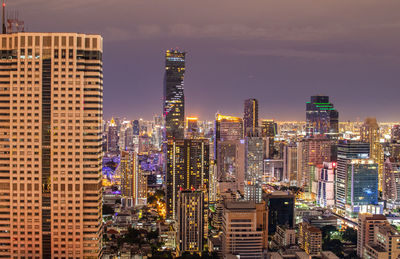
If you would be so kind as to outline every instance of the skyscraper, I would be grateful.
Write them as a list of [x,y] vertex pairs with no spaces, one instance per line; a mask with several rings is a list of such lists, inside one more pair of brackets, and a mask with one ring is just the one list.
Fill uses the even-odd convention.
[[297,147],[296,143],[290,143],[284,146],[284,170],[283,175],[284,173],[284,179],[288,182],[290,186],[297,186],[298,180],[297,182],[298,172],[297,164],[298,166],[297,157]]
[[364,159],[369,158],[369,144],[360,142],[348,141],[340,141],[338,145],[337,165],[336,188],[336,207],[343,210],[345,209],[346,199],[348,191],[348,166],[351,162],[352,159]]
[[391,130],[391,141],[394,142],[399,142],[400,140],[400,125],[394,125]]
[[389,202],[398,203],[400,202],[400,162],[394,158],[388,157],[384,163],[383,174],[383,189],[382,191],[383,199]]
[[0,209],[1,257],[18,257],[48,258],[63,257],[96,258],[101,257],[101,186],[102,154],[101,145],[103,76],[102,71],[102,36],[71,33],[14,33],[0,35],[1,77],[0,94],[0,134],[4,137],[0,139],[1,160],[0,169],[0,182],[1,190]]
[[184,139],[185,114],[184,89],[185,57],[186,53],[176,50],[167,50],[165,57],[165,67],[164,90],[163,114],[165,121],[165,139]]
[[245,199],[249,200],[253,200],[257,203],[260,203],[262,198],[262,189],[261,187],[263,174],[264,156],[264,141],[262,137],[255,131],[249,131],[247,136],[245,138]]
[[373,160],[365,159],[354,159],[348,162],[347,169],[347,182],[346,205],[346,211],[353,213],[354,216],[361,212],[367,212],[368,206],[378,204],[378,166]]
[[[217,179],[219,180],[236,179],[240,173],[244,173],[244,142],[242,144],[243,132],[243,120],[238,117],[228,116],[217,114],[215,122],[214,141],[214,158],[217,162]],[[243,153],[243,156],[239,155]],[[242,167],[243,171],[241,171]]]
[[384,159],[383,148],[380,142],[380,129],[378,124],[376,118],[366,118],[363,124],[360,129],[360,138],[361,142],[370,143],[370,158],[374,160],[378,164],[379,184],[379,190],[382,190],[383,182],[382,183],[383,177],[383,165]]
[[179,243],[178,248],[179,254],[186,252],[193,254],[201,254],[203,250],[204,226],[204,191],[196,191],[186,190],[180,192],[179,204],[178,209],[177,219],[178,225],[178,239]]
[[113,153],[117,153],[119,151],[118,142],[119,142],[118,129],[116,124],[113,118],[112,118],[108,126],[107,135],[107,152]]
[[[314,167],[324,162],[328,162],[332,161],[332,140],[324,136],[316,136],[314,137],[307,138],[297,143],[299,151],[298,156],[298,172],[301,179],[299,179],[298,186],[304,186],[307,194],[311,194],[311,189],[312,183],[314,176]],[[307,198],[311,198],[309,195]]]
[[261,123],[261,127],[262,137],[266,138],[266,142],[267,144],[265,147],[266,151],[265,152],[265,158],[273,159],[274,157],[275,150],[274,143],[275,143],[274,139],[277,133],[277,123],[274,122],[274,120],[262,120]]
[[294,213],[295,199],[294,195],[286,192],[276,191],[266,196],[266,204],[268,211],[268,232],[270,235],[275,233],[277,225],[285,226],[289,228],[293,228],[295,221]]
[[255,132],[257,127],[258,127],[258,100],[256,99],[246,99],[244,103],[244,116],[243,120],[244,124],[244,134],[247,135],[249,131],[250,132]]
[[306,132],[307,136],[310,136],[323,134],[327,134],[331,136],[336,136],[338,133],[339,119],[339,115],[338,111],[334,108],[333,104],[329,102],[329,96],[311,96],[311,101],[306,103]]
[[169,140],[167,150],[167,167],[166,184],[167,186],[166,199],[167,217],[176,219],[177,208],[179,199],[179,190],[208,190],[209,182],[209,145],[208,140],[202,139],[181,139],[179,140]]
[[123,203],[126,204],[133,205],[134,188],[133,179],[135,171],[136,165],[136,154],[133,152],[125,151],[121,151],[120,156],[120,165],[119,165],[121,184],[121,194],[123,199]]

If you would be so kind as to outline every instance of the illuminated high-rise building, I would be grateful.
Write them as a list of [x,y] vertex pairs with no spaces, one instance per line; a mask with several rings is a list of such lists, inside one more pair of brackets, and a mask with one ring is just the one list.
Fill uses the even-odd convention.
[[132,121],[133,135],[134,135],[138,136],[140,133],[140,127],[139,120],[134,120]]
[[200,254],[203,252],[204,226],[204,205],[205,207],[204,198],[204,192],[202,191],[182,190],[180,193],[179,203],[177,216],[178,228],[177,232],[179,244],[177,248],[179,254],[185,253],[196,254]]
[[261,123],[261,128],[262,136],[265,137],[275,137],[277,134],[277,123],[273,120],[262,120]]
[[114,119],[112,118],[108,126],[107,137],[107,152],[113,153],[117,153],[119,150],[119,145],[118,147],[119,139],[118,132],[118,128],[116,124]]
[[215,140],[217,141],[234,140],[238,140],[243,139],[243,121],[242,119],[238,117],[228,116],[217,114],[215,124]]
[[337,164],[337,172],[335,184],[336,200],[336,207],[345,211],[346,199],[349,188],[348,175],[348,166],[351,162],[352,159],[365,159],[369,158],[369,144],[360,142],[348,141],[341,141],[338,143]]
[[257,136],[247,136],[245,139],[245,181],[254,183],[261,182],[263,174],[264,152],[264,141],[262,137],[255,135]]
[[185,58],[186,53],[176,50],[167,50],[165,57],[165,67],[164,90],[163,114],[165,121],[165,139],[184,139],[185,114],[184,89]]
[[335,182],[337,162],[325,162],[321,165],[317,165],[315,169],[316,197],[316,203],[320,206],[326,208],[333,208],[335,204]]
[[244,126],[244,134],[247,135],[250,131],[250,133],[254,133],[258,127],[258,100],[256,99],[246,99],[244,103],[244,116],[243,120]]
[[272,159],[274,158],[275,149],[274,144],[275,144],[275,140],[274,139],[277,133],[277,123],[274,122],[274,120],[262,120],[261,123],[261,129],[262,137],[266,138],[265,153],[265,158]]
[[[311,194],[311,188],[314,176],[314,168],[324,162],[328,162],[332,161],[332,140],[324,136],[317,136],[313,137],[307,138],[298,143],[298,172],[299,176],[298,181],[298,185],[304,187],[307,194]],[[316,197],[307,196],[307,198],[314,198]]]
[[363,124],[360,129],[360,140],[365,143],[369,143],[370,147],[370,158],[374,160],[378,164],[379,182],[379,190],[382,191],[383,181],[383,165],[384,159],[383,148],[380,142],[380,129],[378,124],[376,118],[366,118]]
[[[178,140],[169,140],[167,150],[167,162],[166,187],[167,185],[166,199],[167,217],[170,218],[176,219],[177,208],[179,199],[179,190],[197,190],[208,191],[209,181],[209,145],[208,140],[202,139],[180,139]],[[207,200],[209,196],[205,195]]]
[[297,186],[298,180],[297,182],[298,172],[298,167],[297,169],[298,164],[297,151],[297,147],[296,143],[290,143],[286,145],[285,144],[284,151],[284,171],[283,169],[284,180],[289,183],[290,186]]
[[400,203],[400,161],[391,157],[388,157],[384,163],[383,168],[383,189],[382,191],[383,199],[389,202],[396,203],[396,204]]
[[339,115],[338,111],[334,108],[333,104],[329,102],[329,96],[311,96],[311,101],[306,103],[306,132],[307,136],[326,134],[333,137],[336,137],[339,131],[338,129],[339,123]]
[[196,117],[188,117],[186,118],[187,124],[187,131],[190,132],[197,132],[199,128],[198,127],[198,118]]
[[318,228],[311,225],[305,222],[299,224],[299,244],[300,248],[304,250],[307,254],[311,255],[315,255],[319,254],[322,250],[322,231]]
[[391,138],[392,142],[399,142],[400,140],[400,125],[394,125],[391,130]]
[[0,236],[1,242],[0,257],[5,258],[97,258],[101,257],[102,220],[101,191],[102,151],[101,145],[103,100],[102,48],[103,42],[101,36],[72,33],[14,33],[0,35],[0,62],[1,66],[0,103],[0,132],[2,136],[0,143],[1,160],[0,169]]
[[198,118],[196,117],[187,117],[186,120],[186,138],[199,138],[200,136],[198,121]]
[[[214,138],[214,158],[217,162],[218,167],[217,172],[217,180],[224,180],[229,178],[228,172],[229,168],[237,168],[241,166],[239,164],[233,164],[236,163],[240,163],[240,159],[237,155],[239,151],[245,149],[240,149],[241,144],[245,144],[240,141],[243,139],[243,120],[238,117],[226,116],[218,114],[216,116]],[[239,159],[234,159],[237,157]]]
[[221,181],[236,182],[238,186],[236,187],[241,190],[244,189],[240,186],[244,184],[245,164],[245,145],[244,141],[240,140],[232,140],[228,141],[222,141],[218,142],[217,152],[216,169],[217,169],[215,177],[217,181]]
[[357,255],[362,258],[363,258],[365,246],[374,242],[375,227],[383,226],[387,226],[390,224],[389,223],[384,215],[376,214],[370,214],[364,213],[366,214],[359,214],[358,219],[357,243]]
[[136,163],[136,156],[135,152],[121,151],[120,156],[120,165],[119,165],[121,184],[121,195],[125,204],[133,205],[134,187],[134,183],[133,178],[135,173]]

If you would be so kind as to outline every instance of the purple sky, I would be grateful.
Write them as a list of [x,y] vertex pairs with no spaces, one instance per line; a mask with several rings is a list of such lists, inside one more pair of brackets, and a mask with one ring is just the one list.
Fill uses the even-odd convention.
[[217,111],[242,117],[244,98],[255,98],[259,100],[260,118],[274,118],[278,120],[304,119],[305,104],[310,95],[319,94],[329,95],[340,113],[340,120],[353,120],[375,115],[379,121],[400,121],[400,95],[400,0],[392,0],[176,0],[8,0],[8,10],[18,10],[25,22],[27,31],[57,31],[95,33],[103,35],[105,43],[104,54],[104,109],[105,119],[113,115],[130,118],[150,118],[161,111],[164,53],[165,49],[178,47],[187,51],[187,67],[185,81],[186,115],[196,115],[203,119],[212,119]]

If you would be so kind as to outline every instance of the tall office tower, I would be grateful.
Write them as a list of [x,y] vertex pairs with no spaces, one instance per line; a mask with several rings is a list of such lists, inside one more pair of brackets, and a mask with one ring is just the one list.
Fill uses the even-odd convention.
[[102,108],[102,36],[71,33],[14,33],[0,35],[1,79],[0,112],[0,150],[1,154],[0,175],[1,196],[0,201],[0,219],[1,257],[16,258],[30,257],[37,258],[66,257],[101,258],[101,188],[102,152],[101,148]]
[[[220,181],[235,182],[239,185],[243,185],[244,184],[245,166],[245,145],[244,141],[240,140],[227,140],[225,141],[220,141],[217,148],[217,161],[216,165],[217,169],[216,176],[216,180]],[[238,187],[239,189],[243,189],[239,186]]]
[[382,192],[383,200],[385,200],[392,203],[397,204],[400,202],[400,161],[390,157],[388,157],[384,163],[383,172],[383,188]]
[[261,128],[262,136],[265,137],[274,137],[278,134],[277,123],[272,120],[262,120],[261,123]]
[[400,125],[394,125],[391,130],[391,141],[394,142],[400,142]]
[[165,67],[164,90],[163,114],[165,121],[165,139],[183,139],[184,137],[185,108],[184,101],[184,84],[185,62],[185,57],[186,53],[176,50],[167,50],[165,57]]
[[357,243],[357,254],[359,257],[363,257],[364,251],[365,246],[368,244],[373,243],[374,239],[374,227],[379,226],[387,226],[390,224],[389,223],[384,215],[361,214],[359,214],[358,219]]
[[348,141],[340,141],[338,144],[337,165],[336,188],[336,207],[344,212],[345,208],[347,191],[348,191],[348,166],[351,162],[352,159],[365,159],[369,157],[369,144],[367,143]]
[[319,206],[326,208],[333,208],[335,204],[335,182],[337,162],[325,162],[321,165],[317,165],[316,170],[316,175],[315,177],[316,181],[315,187],[316,185],[316,201]]
[[284,167],[284,161],[279,159],[265,159],[264,162],[263,183],[274,182],[282,182],[284,181],[283,177]]
[[270,235],[274,234],[278,225],[285,226],[289,228],[293,228],[295,222],[294,211],[295,199],[294,195],[286,192],[277,191],[267,195],[265,199],[268,210],[268,232]]
[[284,176],[284,180],[289,183],[290,186],[297,186],[297,179],[298,171],[297,166],[298,164],[297,159],[298,161],[297,152],[297,144],[295,143],[290,143],[286,145],[285,144],[284,155],[284,170],[283,172]]
[[126,128],[125,128],[121,126],[119,131],[118,134],[119,138],[118,139],[118,144],[117,144],[119,148],[119,151],[125,150],[126,141],[125,136],[125,134]]
[[121,128],[121,119],[119,117],[115,117],[114,121],[117,128],[117,132],[119,132]]
[[123,205],[130,206],[132,206],[134,202],[133,203],[134,189],[134,177],[136,165],[136,156],[135,152],[121,151],[120,156],[120,165],[119,165],[121,184],[121,194],[123,201]]
[[[307,194],[311,194],[311,188],[314,176],[314,167],[324,162],[328,162],[332,161],[332,140],[323,136],[315,136],[302,140],[297,147],[302,149],[298,157],[302,159],[299,163],[298,171],[301,175],[301,179],[300,186],[304,187]],[[316,198],[310,196],[309,198]]]
[[378,171],[379,169],[379,190],[382,191],[383,181],[382,182],[383,176],[383,165],[384,159],[383,148],[380,142],[380,129],[378,124],[376,118],[366,118],[363,124],[360,129],[360,138],[361,142],[370,143],[370,158],[374,160],[379,166]]
[[273,121],[275,120],[262,120],[261,122],[261,126],[262,138],[263,136],[266,140],[265,153],[265,158],[272,159],[274,158],[275,148],[275,143],[274,139],[277,133],[277,124]]
[[107,137],[107,152],[113,153],[117,153],[119,150],[118,144],[119,142],[118,129],[116,124],[113,118],[112,118],[108,126]]
[[[209,142],[205,139],[182,139],[178,140],[169,140],[167,150],[167,164],[166,187],[167,185],[166,199],[167,217],[170,218],[176,219],[177,208],[179,199],[179,190],[202,190],[208,193],[209,179]],[[205,194],[205,200],[208,201],[208,196]]]
[[339,132],[339,115],[338,111],[334,108],[333,104],[329,102],[329,96],[311,96],[311,101],[306,103],[306,132],[307,136],[319,135],[322,134],[327,134],[331,136],[336,137]]
[[[373,205],[378,205],[378,166],[373,160],[365,159],[354,159],[349,161],[347,165],[347,184],[346,188],[347,192],[345,196],[346,204],[345,203],[346,212],[351,215],[356,216],[361,212],[370,212],[369,209],[375,209]],[[377,211],[373,211],[374,213]]]
[[124,141],[125,147],[124,145],[124,150],[131,151],[135,150],[134,149],[133,142],[133,128],[130,126],[125,129],[124,136]]
[[254,258],[262,258],[263,251],[267,249],[268,233],[267,225],[268,217],[264,203],[256,204],[251,201],[246,202],[242,201],[226,200],[224,204],[222,224],[222,233],[221,237],[222,241],[222,250],[223,258],[231,258],[232,254],[241,258],[249,259]]
[[144,153],[139,153],[136,158],[135,165],[135,167],[133,175],[133,191],[134,205],[143,205],[147,204],[148,186],[148,177],[150,173],[149,172],[148,163],[149,158],[148,154]]
[[261,183],[263,174],[264,152],[264,141],[262,137],[257,135],[247,136],[245,139],[245,181],[253,184],[257,183]]
[[254,133],[258,127],[258,100],[256,99],[246,99],[244,103],[244,116],[243,120],[244,126],[244,134],[246,135],[250,132]]
[[134,120],[132,121],[133,135],[138,135],[136,136],[140,135],[140,127],[139,120]]
[[242,119],[238,117],[226,116],[218,114],[217,113],[215,124],[215,141],[239,140],[243,138],[243,121]]
[[222,166],[223,164],[222,160],[225,160],[227,167],[234,167],[234,165],[230,164],[230,158],[226,158],[222,156],[221,152],[226,152],[232,155],[236,150],[237,146],[230,150],[226,150],[225,146],[234,144],[232,142],[238,143],[243,137],[243,120],[238,117],[226,116],[218,114],[217,113],[215,122],[214,143],[214,158],[217,162],[218,167],[217,178],[219,180],[223,180],[227,178],[226,174],[223,170]]
[[192,254],[197,254],[201,255],[203,250],[204,226],[204,191],[195,191],[187,190],[180,192],[180,197],[179,202],[177,219],[178,225],[178,230],[177,232],[179,243],[177,247],[178,253],[180,255],[185,252]]
[[318,255],[322,250],[322,232],[320,229],[313,226],[305,222],[299,224],[299,244],[300,248],[304,250],[307,254],[312,255]]
[[198,122],[198,118],[194,117],[187,117],[186,120],[186,137],[189,138],[195,138],[199,136],[199,129]]
[[366,244],[363,253],[363,258],[379,259],[400,258],[400,234],[396,227],[389,225],[379,225],[374,227],[374,238],[373,243]]
[[188,132],[197,132],[199,128],[198,123],[198,118],[196,117],[188,117],[186,118],[187,122],[187,126]]

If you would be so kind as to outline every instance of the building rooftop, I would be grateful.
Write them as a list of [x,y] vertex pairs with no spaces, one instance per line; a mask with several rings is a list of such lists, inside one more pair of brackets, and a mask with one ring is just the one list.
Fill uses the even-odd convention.
[[230,200],[226,200],[225,203],[225,208],[229,210],[239,210],[243,209],[245,210],[252,209],[256,209],[256,205],[254,201],[246,201]]

